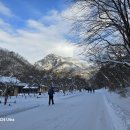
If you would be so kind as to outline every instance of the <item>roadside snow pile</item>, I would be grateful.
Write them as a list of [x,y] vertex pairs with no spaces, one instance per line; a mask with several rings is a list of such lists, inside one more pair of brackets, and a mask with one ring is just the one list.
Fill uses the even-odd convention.
[[130,130],[130,96],[125,98],[120,96],[120,95],[113,92],[109,92],[105,91],[104,94],[108,102],[115,112],[116,114],[122,121],[127,128],[127,130]]
[[2,97],[0,97],[1,104],[0,105],[0,117],[6,116],[12,114],[13,114],[24,111],[37,107],[41,104],[41,100],[40,100],[35,97],[31,96],[32,97],[26,96],[26,98],[21,96],[15,97],[14,95],[12,98],[11,96],[11,100],[9,97],[7,104],[8,105],[4,105],[4,98]]

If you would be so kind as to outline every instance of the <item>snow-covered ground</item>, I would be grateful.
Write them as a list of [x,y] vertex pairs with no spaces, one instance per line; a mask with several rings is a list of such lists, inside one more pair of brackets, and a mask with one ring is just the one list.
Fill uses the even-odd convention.
[[109,92],[105,91],[104,92],[105,97],[112,109],[114,109],[114,111],[116,114],[122,121],[125,125],[126,127],[127,125],[127,130],[130,130],[130,97],[126,97],[126,98],[120,96],[120,95],[113,92]]
[[55,98],[54,96],[55,102],[56,103],[52,106],[48,106],[48,95],[46,94],[42,95],[38,98],[32,96],[30,99],[29,95],[25,100],[25,98],[21,96],[17,98],[15,97],[14,97],[9,100],[13,101],[16,100],[16,104],[11,102],[11,106],[5,106],[2,104],[0,104],[0,115],[2,118],[5,114],[7,118],[11,118],[15,120],[16,121],[9,122],[11,121],[0,121],[0,130],[130,130],[129,126],[130,112],[130,98],[125,99],[114,93],[110,93],[105,90],[98,90],[94,93],[96,94],[87,93],[86,91],[82,92],[76,92],[72,94],[69,94],[65,96],[64,95],[60,93],[56,93]]

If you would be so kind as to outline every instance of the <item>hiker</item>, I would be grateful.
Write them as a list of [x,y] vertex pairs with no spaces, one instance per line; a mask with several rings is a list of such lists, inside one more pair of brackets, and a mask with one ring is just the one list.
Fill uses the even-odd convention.
[[52,101],[52,106],[54,103],[54,99],[53,98],[54,92],[54,88],[53,83],[52,83],[48,91],[49,99],[49,105],[50,105]]

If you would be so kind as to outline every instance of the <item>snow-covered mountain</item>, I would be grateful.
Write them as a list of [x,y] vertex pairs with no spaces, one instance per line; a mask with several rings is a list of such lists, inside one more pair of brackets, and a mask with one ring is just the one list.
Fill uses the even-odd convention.
[[88,71],[87,72],[88,68],[87,63],[81,62],[80,60],[71,58],[72,57],[64,57],[58,56],[54,54],[50,54],[48,55],[43,59],[35,63],[35,66],[40,69],[45,70],[49,70],[55,73],[60,73],[64,72],[68,73],[66,72],[76,75],[83,75],[87,73]]

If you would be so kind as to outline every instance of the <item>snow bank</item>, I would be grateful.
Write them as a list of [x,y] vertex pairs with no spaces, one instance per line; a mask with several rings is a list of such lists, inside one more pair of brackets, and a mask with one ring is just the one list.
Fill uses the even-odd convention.
[[[120,96],[120,95],[113,92],[107,92],[106,90],[102,93],[104,93],[104,95],[106,102],[107,107],[108,105],[108,110],[112,117],[113,117],[113,121],[115,121],[115,124],[120,124],[117,126],[120,126],[118,129],[119,130],[120,130],[119,128],[121,127],[121,128],[124,127],[124,126],[127,127],[127,130],[130,130],[130,97],[124,98]],[[126,129],[124,128],[125,129],[121,129],[122,130]],[[115,118],[118,117],[117,119]],[[122,127],[121,126],[120,125],[122,125]]]
[[110,103],[107,103],[109,102],[105,99],[104,99],[107,109],[107,111],[109,115],[111,118],[113,124],[115,128],[115,130],[126,130],[126,126],[122,121],[119,117],[118,119],[118,117],[115,113],[115,112],[112,108]]
[[34,104],[31,104],[33,105],[21,106],[23,107],[18,106],[20,107],[15,107],[15,109],[11,109],[0,111],[0,117],[3,117],[14,114],[25,111],[35,108],[41,106],[37,104],[38,105]]

